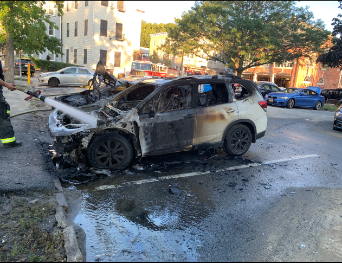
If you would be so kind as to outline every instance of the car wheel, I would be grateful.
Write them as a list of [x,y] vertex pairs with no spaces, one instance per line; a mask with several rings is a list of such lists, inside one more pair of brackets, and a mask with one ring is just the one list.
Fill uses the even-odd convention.
[[247,152],[250,147],[252,140],[252,134],[250,130],[247,126],[242,124],[238,124],[229,129],[229,130],[226,135],[224,145],[224,149],[226,153],[237,156],[241,155]]
[[295,103],[293,99],[289,99],[287,103],[286,107],[291,109],[292,108],[293,108]]
[[317,101],[314,108],[316,110],[320,110],[322,106],[322,105],[321,101]]
[[52,87],[54,87],[58,86],[59,82],[60,81],[56,78],[50,78],[48,82],[48,85]]
[[108,133],[96,137],[92,141],[88,147],[87,151],[87,155],[89,163],[94,167],[98,168],[113,169],[124,169],[131,163],[133,156],[133,148],[130,142],[126,138],[121,135],[114,133]]

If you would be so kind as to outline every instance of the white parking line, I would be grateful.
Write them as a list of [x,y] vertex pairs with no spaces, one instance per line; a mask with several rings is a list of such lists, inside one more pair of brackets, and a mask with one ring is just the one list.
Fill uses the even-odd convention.
[[[212,171],[207,171],[203,172],[195,172],[179,174],[167,176],[163,176],[156,178],[146,179],[135,181],[124,183],[120,185],[106,185],[100,186],[95,188],[95,191],[103,190],[120,188],[124,186],[134,185],[138,185],[147,183],[158,182],[164,180],[189,177],[208,174],[214,172]],[[252,167],[256,167],[258,166],[272,164],[276,163],[289,161],[294,160],[308,158],[318,157],[320,156],[316,154],[312,154],[310,155],[305,155],[295,156],[287,158],[273,160],[261,163],[252,163],[250,164],[231,167],[228,168],[215,170],[215,172],[222,172],[241,169]]]

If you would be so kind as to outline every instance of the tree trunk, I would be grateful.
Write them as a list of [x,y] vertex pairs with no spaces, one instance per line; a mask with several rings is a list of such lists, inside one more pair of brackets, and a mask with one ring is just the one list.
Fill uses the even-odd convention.
[[5,71],[4,74],[6,82],[10,83],[14,83],[14,40],[10,38],[10,36],[7,32],[6,39],[6,46],[5,67],[8,68],[8,71]]

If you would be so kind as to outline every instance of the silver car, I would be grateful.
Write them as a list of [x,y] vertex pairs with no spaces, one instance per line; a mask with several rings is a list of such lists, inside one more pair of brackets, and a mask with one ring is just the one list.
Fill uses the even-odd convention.
[[43,73],[38,77],[39,82],[42,84],[47,84],[52,87],[55,87],[59,85],[90,85],[94,75],[94,71],[91,70],[87,68],[81,67],[68,67],[62,69],[55,72],[51,72]]

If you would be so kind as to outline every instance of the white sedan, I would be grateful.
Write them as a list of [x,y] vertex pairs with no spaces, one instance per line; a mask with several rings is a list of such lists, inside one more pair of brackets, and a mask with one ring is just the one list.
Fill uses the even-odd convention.
[[39,83],[43,84],[47,84],[52,87],[55,87],[59,85],[89,85],[93,78],[94,73],[95,72],[87,68],[81,67],[68,67],[59,70],[55,72],[52,72],[42,73],[38,78]]

